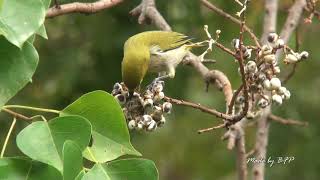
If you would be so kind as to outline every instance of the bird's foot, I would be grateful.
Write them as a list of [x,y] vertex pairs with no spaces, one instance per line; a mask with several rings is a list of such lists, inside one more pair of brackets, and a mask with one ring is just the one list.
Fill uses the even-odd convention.
[[154,91],[156,90],[154,89],[160,88],[160,85],[163,89],[165,83],[162,79],[161,77],[157,77],[159,78],[155,78],[152,82],[153,83],[151,83],[147,86],[147,90]]

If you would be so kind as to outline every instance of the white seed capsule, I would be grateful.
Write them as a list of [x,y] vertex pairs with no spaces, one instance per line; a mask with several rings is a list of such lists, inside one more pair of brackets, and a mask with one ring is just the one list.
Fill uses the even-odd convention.
[[258,76],[258,78],[262,83],[265,79],[266,81],[266,75],[264,73],[260,73]]
[[290,99],[291,95],[290,91],[288,90],[287,89],[284,93],[284,99],[286,100]]
[[302,51],[300,54],[301,59],[307,59],[309,57],[309,53],[306,51]]
[[170,113],[172,108],[172,104],[168,102],[165,102],[162,106],[163,112],[166,113]]
[[143,123],[147,126],[148,126],[153,119],[152,118],[150,115],[143,115],[142,118]]
[[149,131],[153,131],[157,128],[157,124],[153,119],[148,126],[147,129]]
[[272,78],[270,81],[271,89],[274,90],[278,90],[281,86],[281,82],[279,78]]
[[269,33],[268,37],[267,38],[268,42],[273,43],[277,41],[279,36],[275,33],[273,32],[274,33]]
[[155,108],[153,109],[155,109],[152,114],[152,118],[157,121],[161,120],[162,114],[163,116],[163,112],[161,108],[162,107],[155,106]]
[[160,92],[154,96],[154,101],[157,101],[155,102],[160,101],[164,98],[164,93],[162,92]]
[[153,100],[151,99],[145,99],[143,103],[143,107],[145,108],[149,107],[153,107]]
[[116,95],[115,97],[118,101],[120,105],[124,105],[126,103],[126,99],[124,95],[120,94]]
[[264,60],[266,63],[273,64],[276,59],[276,56],[274,54],[271,54],[264,56]]
[[121,93],[121,91],[114,89],[113,89],[111,94],[114,96],[116,96],[116,95]]
[[273,70],[275,74],[281,73],[280,72],[280,67],[279,66],[275,66]]
[[261,51],[259,51],[259,57],[266,55],[268,55],[272,53],[272,47],[271,47],[268,45],[263,45],[261,49]]
[[245,100],[244,96],[238,96],[236,99],[236,103],[239,104],[243,104]]
[[239,49],[240,47],[240,40],[238,39],[233,39],[231,45],[232,43],[232,45],[235,49]]
[[284,63],[289,64],[295,63],[299,61],[300,57],[299,56],[301,55],[297,54],[287,54],[285,57],[284,61],[283,59]]
[[145,99],[152,99],[154,95],[153,92],[149,91],[151,90],[146,90],[146,91],[143,96]]
[[256,117],[255,116],[256,114],[254,112],[248,111],[246,115],[247,120],[248,119],[252,119]]
[[143,122],[141,121],[140,120],[137,124],[136,129],[138,130],[142,130],[144,126]]
[[164,125],[166,121],[165,117],[163,116],[162,116],[160,121],[158,123],[159,128],[160,127]]
[[278,39],[275,43],[275,48],[280,48],[284,46],[284,44],[285,44],[283,39]]
[[280,95],[276,94],[272,96],[272,101],[278,105],[281,105],[282,103],[282,97]]
[[258,104],[257,102],[258,107],[262,108],[266,108],[269,104],[268,100],[267,100],[263,98],[261,98],[258,102]]
[[253,61],[248,61],[248,62],[245,67],[246,69],[249,73],[253,73],[257,72],[258,68],[257,70],[257,66],[255,62]]
[[263,87],[267,90],[271,90],[271,84],[269,80],[267,79],[266,78],[263,82]]
[[135,120],[130,120],[128,123],[128,128],[131,130],[136,128],[137,124]]
[[252,54],[252,49],[246,49],[246,50],[243,55],[245,59],[250,59]]
[[284,95],[284,93],[288,90],[286,88],[282,86],[282,87],[279,88],[277,92],[278,92],[279,95]]
[[115,90],[123,91],[121,90],[123,89],[120,83],[115,83],[113,87],[114,91]]

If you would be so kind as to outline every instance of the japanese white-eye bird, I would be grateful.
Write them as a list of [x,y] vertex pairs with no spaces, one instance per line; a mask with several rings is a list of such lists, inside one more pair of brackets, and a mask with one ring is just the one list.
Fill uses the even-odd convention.
[[180,63],[187,54],[192,46],[189,42],[191,41],[189,37],[180,33],[175,32],[159,31],[147,31],[135,35],[131,37],[125,42],[124,47],[124,55],[122,63],[122,79],[124,83],[128,88],[130,95],[140,85],[147,72],[159,73],[159,77],[155,80],[161,80],[169,77],[172,78],[175,76],[175,70],[176,66]]

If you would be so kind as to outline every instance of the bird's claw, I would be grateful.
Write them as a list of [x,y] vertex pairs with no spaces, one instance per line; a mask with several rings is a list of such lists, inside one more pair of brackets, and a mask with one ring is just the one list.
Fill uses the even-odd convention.
[[163,87],[165,83],[163,83],[165,82],[160,79],[162,78],[156,78],[151,82],[153,83],[151,83],[147,86],[147,90],[153,91],[152,90],[154,89],[155,85],[160,84],[161,84]]

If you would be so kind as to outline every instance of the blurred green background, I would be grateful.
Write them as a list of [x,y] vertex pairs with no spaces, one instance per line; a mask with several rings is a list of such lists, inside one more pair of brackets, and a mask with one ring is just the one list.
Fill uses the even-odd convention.
[[[143,31],[157,29],[151,25],[139,25],[136,18],[131,16],[127,13],[141,2],[139,0],[132,0],[123,3],[113,8],[91,15],[75,14],[62,16],[46,20],[46,26],[49,40],[37,37],[36,46],[40,56],[40,62],[31,84],[27,85],[9,104],[21,104],[58,109],[62,109],[83,94],[94,90],[101,89],[110,92],[114,83],[121,81],[121,65],[123,44],[128,37]],[[131,133],[133,145],[142,153],[144,157],[155,161],[159,171],[161,180],[200,180],[215,179],[222,180],[235,179],[236,175],[235,156],[234,152],[226,150],[226,143],[220,140],[225,130],[218,130],[214,132],[198,135],[197,130],[218,124],[220,120],[196,110],[184,107],[174,106],[174,112],[167,117],[167,122],[164,127],[153,133]],[[301,48],[310,52],[309,62],[299,64],[298,68],[294,77],[286,86],[292,93],[292,97],[280,107],[274,107],[274,113],[281,116],[310,122],[309,128],[302,127],[286,126],[275,123],[271,124],[268,152],[268,156],[274,157],[281,156],[294,156],[295,160],[290,164],[274,166],[266,169],[266,179],[272,179],[313,180],[320,179],[320,157],[315,153],[320,151],[320,124],[318,119],[320,102],[320,78],[319,74],[320,62],[319,44],[320,36],[320,21],[315,19],[313,23],[299,27],[302,43]],[[157,7],[174,30],[183,33],[201,40],[206,38],[203,29],[203,24],[208,24],[212,33],[217,29],[221,30],[220,42],[229,47],[232,39],[238,36],[239,30],[238,26],[206,9],[196,0],[157,0]],[[167,96],[189,100],[213,107],[223,111],[225,107],[223,94],[212,86],[206,94],[204,81],[192,68],[180,65],[177,70],[176,78],[166,81],[165,92]],[[234,88],[239,87],[240,79],[237,72],[237,65],[231,57],[218,49],[214,50],[208,57],[218,60],[216,64],[207,66],[219,69],[228,75]],[[263,20],[263,1],[252,1],[247,14],[247,24],[260,36]],[[278,26],[279,32],[284,22],[292,0],[282,0],[279,5]],[[241,8],[231,1],[210,1],[231,14],[234,14]],[[0,117],[0,141],[3,142],[10,124],[10,117],[1,112]],[[255,138],[255,127],[249,127],[246,131],[247,151],[253,147]],[[8,156],[19,154],[13,136],[6,153]],[[15,133],[16,134],[27,124],[19,120]],[[283,75],[292,68],[287,66],[282,68]],[[290,41],[290,46],[294,47],[295,42],[294,35]],[[146,81],[152,81],[150,76]],[[62,4],[69,1],[63,0]]]

